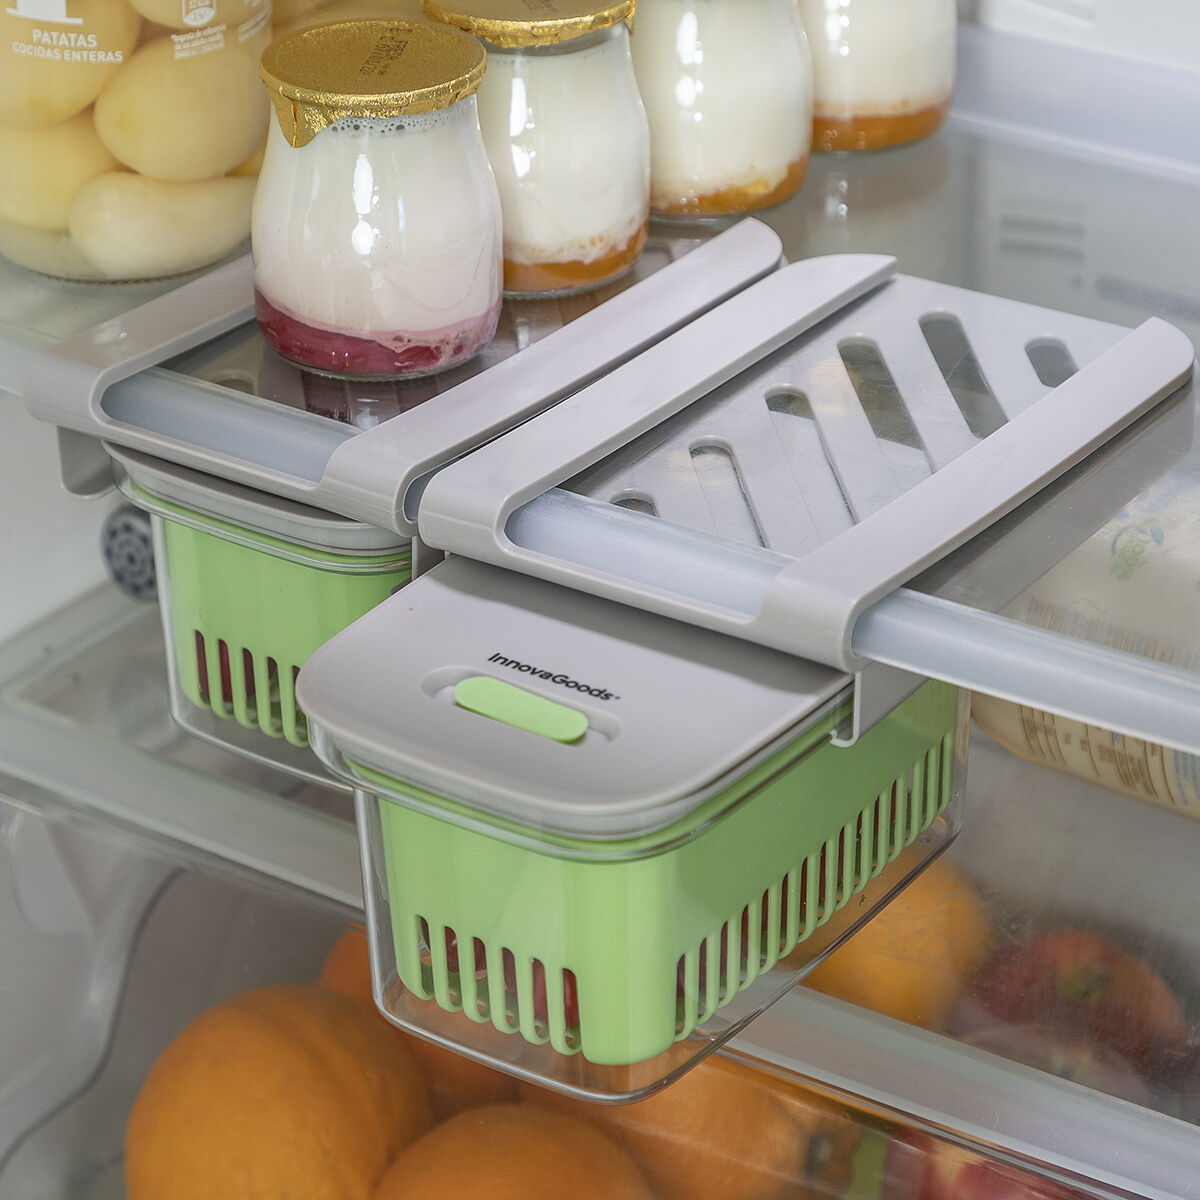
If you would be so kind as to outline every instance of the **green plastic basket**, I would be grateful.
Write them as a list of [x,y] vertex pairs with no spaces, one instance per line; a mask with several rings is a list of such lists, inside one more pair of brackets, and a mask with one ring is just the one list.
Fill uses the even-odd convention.
[[955,791],[958,690],[930,682],[851,747],[834,747],[827,738],[844,711],[818,723],[673,828],[637,838],[601,843],[555,836],[509,824],[481,829],[479,813],[350,763],[376,801],[362,835],[377,919],[376,944],[394,948],[396,975],[409,992],[481,1023],[598,1064],[633,1064],[663,1053],[755,985],[768,1003],[812,965],[812,955],[793,953],[942,814]]
[[314,650],[411,579],[411,556],[407,549],[383,554],[341,554],[255,531],[132,488],[152,513],[169,649],[179,689],[192,705],[297,746],[308,745],[307,721],[295,701],[294,682],[300,668]]

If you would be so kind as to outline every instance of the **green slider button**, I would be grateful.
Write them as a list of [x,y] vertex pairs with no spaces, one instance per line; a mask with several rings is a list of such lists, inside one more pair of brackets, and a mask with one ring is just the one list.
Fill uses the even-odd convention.
[[488,676],[474,676],[461,681],[454,688],[454,699],[459,706],[487,717],[551,740],[567,743],[579,741],[587,731],[589,721],[584,713],[550,700],[507,682]]

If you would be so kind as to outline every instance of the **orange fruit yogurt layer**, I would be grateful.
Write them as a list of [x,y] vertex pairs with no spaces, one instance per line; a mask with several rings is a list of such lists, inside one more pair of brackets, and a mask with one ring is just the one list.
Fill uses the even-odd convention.
[[697,217],[701,218],[726,216],[755,211],[781,203],[797,191],[807,170],[808,158],[806,153],[803,158],[789,165],[781,178],[757,178],[750,182],[733,185],[697,195],[680,196],[666,192],[656,195],[652,203],[657,215],[679,218]]
[[504,290],[509,293],[528,295],[580,291],[619,277],[635,264],[645,244],[648,233],[648,221],[644,220],[636,231],[624,244],[610,245],[595,258],[524,261],[506,256],[504,260]]
[[929,135],[940,126],[949,110],[950,102],[948,96],[945,101],[916,110],[899,110],[893,113],[862,113],[842,117],[818,114],[813,117],[813,147],[820,151],[861,150],[884,148],[918,140]]

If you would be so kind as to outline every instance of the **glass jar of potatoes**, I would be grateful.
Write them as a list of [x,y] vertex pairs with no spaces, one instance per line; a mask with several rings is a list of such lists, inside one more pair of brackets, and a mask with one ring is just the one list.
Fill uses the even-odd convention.
[[258,58],[271,36],[272,0],[12,0],[0,13],[0,253],[20,265],[52,276],[89,281],[130,281],[172,276],[208,265],[231,253],[248,237],[255,180],[267,131],[268,103],[259,81]]

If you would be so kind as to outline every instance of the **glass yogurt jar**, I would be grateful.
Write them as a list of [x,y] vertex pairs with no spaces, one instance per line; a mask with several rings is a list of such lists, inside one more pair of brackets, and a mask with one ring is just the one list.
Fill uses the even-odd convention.
[[494,336],[501,308],[501,218],[499,197],[482,139],[475,96],[485,69],[486,54],[478,40],[447,26],[382,19],[326,23],[301,30],[274,41],[262,57],[261,71],[275,110],[254,201],[251,230],[257,315],[264,337],[282,356],[304,367],[346,377],[395,378],[445,370],[477,354]]
[[948,111],[955,82],[957,13],[955,0],[797,0],[812,46],[815,85],[813,147],[823,151],[872,149],[912,142],[938,129]]
[[427,15],[482,37],[488,49],[488,68],[478,95],[484,139],[500,190],[504,230],[504,290],[511,295],[547,295],[586,290],[627,272],[641,253],[648,231],[650,152],[648,127],[631,60],[627,21],[633,16],[634,0],[423,0]]
[[812,115],[812,64],[806,36],[793,0],[641,0],[633,40],[633,56],[639,87],[648,112],[652,147],[651,208],[656,216],[694,219],[727,216],[769,207],[790,197],[802,183],[809,157]]

